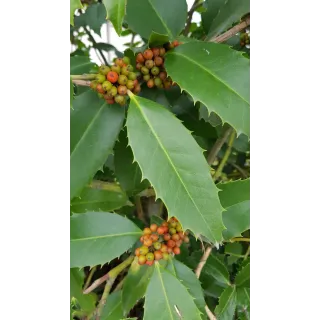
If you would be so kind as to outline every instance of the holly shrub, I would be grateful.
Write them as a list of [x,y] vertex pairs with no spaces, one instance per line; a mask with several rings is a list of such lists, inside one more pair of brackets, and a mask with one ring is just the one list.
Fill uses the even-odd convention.
[[[250,220],[249,216],[250,166],[249,140],[250,135],[249,92],[250,25],[249,0],[196,0],[188,12],[187,0],[70,0],[71,8],[70,30],[72,49],[70,56],[71,151],[70,168],[70,287],[70,318],[81,320],[107,320],[138,319],[151,320],[250,319]],[[131,36],[124,52],[120,52],[112,43],[96,42],[93,33],[99,34],[104,23],[111,23],[119,36]],[[98,66],[89,59],[94,49],[102,60]],[[195,13],[202,18],[199,24],[191,21]],[[84,36],[89,37],[89,46],[83,43]],[[117,58],[110,60],[110,52]]]

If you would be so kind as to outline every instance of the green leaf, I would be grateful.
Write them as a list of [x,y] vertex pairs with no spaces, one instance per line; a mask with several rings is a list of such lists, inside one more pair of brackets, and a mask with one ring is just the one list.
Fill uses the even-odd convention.
[[94,310],[95,306],[95,295],[91,294],[84,295],[82,291],[83,286],[84,282],[84,272],[76,268],[72,268],[71,270],[70,268],[70,298],[76,298],[82,310],[88,313],[92,312]]
[[219,191],[219,196],[221,203],[224,208],[227,208],[231,206],[247,200],[250,200],[250,179],[245,179],[247,180],[241,180],[224,183],[220,183],[216,186],[222,191],[220,193]]
[[250,11],[250,0],[227,0],[224,5],[220,9],[218,14],[217,14],[210,27],[207,38],[211,38],[216,36],[225,31],[230,27],[231,27],[233,22],[238,22],[242,16]]
[[250,306],[250,288],[242,287],[238,288],[238,287],[236,288],[237,294],[237,304],[243,306]]
[[148,44],[150,48],[153,47],[160,46],[168,42],[169,42],[169,37],[166,35],[160,34],[152,31],[152,32],[149,38]]
[[128,0],[127,9],[126,21],[128,24],[130,29],[141,35],[142,38],[148,39],[153,31],[158,34],[167,35],[172,41],[179,34],[184,27],[187,16],[187,4],[185,0]]
[[238,257],[241,257],[242,255],[243,249],[242,245],[238,242],[234,242],[236,243],[228,243],[225,245],[225,249],[224,253],[230,255]]
[[202,24],[205,31],[207,34],[210,29],[212,23],[219,12],[219,11],[224,4],[225,4],[226,0],[206,0],[205,3],[207,10],[201,14],[202,18]]
[[108,43],[95,43],[94,45],[93,43],[93,48],[99,49],[108,52],[113,51],[117,57],[123,57],[123,53],[119,51],[116,47]]
[[112,189],[111,187],[110,190],[102,190],[94,189],[89,187],[85,187],[81,193],[79,198],[74,198],[71,203],[71,212],[76,213],[84,213],[88,211],[111,211],[120,208],[128,203],[128,198],[125,192],[123,192],[119,186],[112,185]]
[[150,221],[151,219],[151,224],[156,223],[154,224],[161,225],[164,221],[166,221],[161,218],[161,217],[154,215],[152,215]]
[[79,74],[89,73],[89,72],[94,65],[87,56],[71,56],[70,59],[70,74],[76,75]]
[[[249,97],[250,98],[249,60],[243,57],[241,53],[233,50],[225,45],[213,43],[199,42],[182,44],[166,54],[165,65],[168,75],[193,97],[194,101],[200,101],[208,108],[209,113],[214,112],[225,122],[229,123],[237,132],[239,136],[242,132],[249,137],[250,125]],[[185,74],[186,70],[191,76],[186,78]]]
[[249,287],[250,273],[250,263],[248,263],[239,271],[235,278],[235,283],[238,288],[241,287]]
[[100,264],[102,265],[121,255],[133,245],[138,240],[142,233],[142,231],[131,221],[119,215],[106,212],[89,212],[84,214],[74,214],[70,219],[70,232],[71,236],[70,253],[71,267],[77,267],[92,266]]
[[102,320],[118,320],[123,318],[123,314],[122,303],[121,299],[122,291],[118,291],[111,293],[108,297],[107,302],[102,312],[101,319]]
[[225,284],[230,285],[229,274],[229,273],[225,265],[213,254],[211,254],[208,258],[206,263],[203,269],[203,273],[204,273],[211,276],[216,279],[220,282]]
[[249,229],[250,227],[250,201],[248,200],[239,203],[227,208],[227,211],[223,212],[223,222],[227,229],[223,231],[223,236],[225,240],[230,240],[231,238],[241,236],[241,233]]
[[96,33],[100,36],[101,36],[101,28],[102,24],[106,22],[106,11],[104,6],[100,3],[96,3],[89,6],[88,6],[85,12],[85,13],[75,17],[75,26],[78,27],[82,26],[83,27],[88,26]]
[[122,297],[123,315],[127,315],[132,308],[137,302],[139,300],[144,296],[151,277],[153,272],[154,268],[146,265],[140,266],[135,259],[130,268],[126,277],[123,286]]
[[215,312],[216,315],[218,320],[228,320],[233,319],[236,307],[236,288],[232,286],[226,288],[222,294],[219,299],[219,305],[216,307]]
[[[154,272],[149,283],[145,297],[145,303],[144,320],[159,319],[174,320],[178,320],[186,318],[196,320],[200,320],[201,316],[200,312],[195,303],[191,295],[183,284],[167,270],[162,267],[158,262],[155,262]],[[181,316],[178,316],[180,312]]]
[[170,263],[172,264],[172,268],[174,276],[180,280],[182,284],[186,287],[190,294],[194,299],[194,301],[200,311],[204,314],[205,314],[205,309],[206,303],[204,299],[203,291],[201,287],[201,285],[198,279],[193,271],[185,265],[179,261],[175,259],[170,259]]
[[250,146],[249,142],[247,138],[244,134],[241,134],[234,142],[232,147],[238,151],[244,153],[248,151],[249,151],[249,146]]
[[122,30],[122,25],[125,14],[126,8],[126,4],[127,0],[103,0],[103,4],[104,4],[107,11],[107,17],[112,23],[116,32],[120,37]]
[[149,100],[136,96],[131,97],[126,126],[127,126],[129,143],[133,151],[134,157],[141,169],[144,178],[148,179],[153,186],[158,198],[162,199],[167,208],[169,217],[176,216],[182,224],[184,230],[189,229],[198,236],[202,234],[214,243],[221,242],[224,228],[222,221],[222,208],[219,201],[216,187],[209,173],[209,168],[200,148],[187,130],[173,114],[160,105]]
[[99,168],[101,168],[112,150],[113,146],[123,124],[124,116],[124,109],[117,104],[109,105],[102,99],[99,98],[96,93],[90,90],[78,96],[74,101],[73,110],[71,110],[71,122],[70,126],[71,130],[70,135],[71,141],[70,145],[71,149],[70,168],[71,177],[70,180],[70,193],[71,199],[76,196],[79,196],[81,191],[92,178]]
[[[220,118],[217,114],[213,112],[209,115],[208,109],[206,108],[204,104],[200,103],[199,114],[199,119],[202,119],[211,124],[211,126],[216,127],[222,124],[222,122]],[[242,136],[244,136],[243,134]]]
[[70,77],[70,108],[72,108],[72,105],[74,97],[74,89],[72,80]]
[[74,13],[76,9],[79,9],[83,7],[80,0],[70,0],[70,23],[73,27],[74,23]]
[[134,195],[147,188],[149,184],[147,180],[142,180],[142,174],[138,164],[133,162],[134,161],[133,154],[131,149],[128,145],[128,141],[127,137],[126,130],[120,131],[119,140],[115,145],[114,151],[115,161],[115,173],[118,180],[123,188],[128,194],[129,196]]

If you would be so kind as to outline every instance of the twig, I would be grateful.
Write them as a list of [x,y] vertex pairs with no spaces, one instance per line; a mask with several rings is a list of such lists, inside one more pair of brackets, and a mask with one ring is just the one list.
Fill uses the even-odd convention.
[[108,65],[107,61],[104,55],[103,54],[102,50],[95,47],[96,43],[97,44],[95,40],[91,34],[91,33],[86,26],[85,28],[84,26],[84,29],[88,36],[90,40],[93,44],[93,47],[98,50],[103,60],[105,65]]
[[236,135],[235,129],[234,131],[232,128],[232,132],[229,139],[228,143],[228,147],[213,177],[214,182],[215,181],[219,178],[226,163],[231,153],[233,143],[235,139]]
[[96,320],[100,320],[100,317],[107,300],[109,294],[113,284],[120,272],[121,272],[127,267],[131,264],[134,258],[133,256],[129,256],[128,258],[116,267],[112,269],[112,270],[108,272],[108,277],[107,282],[105,286],[104,291],[98,305],[96,309]]
[[241,22],[237,25],[230,29],[224,33],[218,36],[212,38],[207,41],[212,42],[220,43],[224,42],[238,33],[250,25],[250,16],[248,16],[245,20]]
[[90,286],[83,291],[83,294],[89,294],[91,292],[99,286],[109,278],[109,273],[107,273],[107,274],[94,281]]
[[249,245],[244,257],[244,259],[245,261],[250,253],[250,245]]
[[210,151],[208,156],[207,159],[208,164],[210,165],[214,162],[216,157],[223,145],[226,141],[228,137],[232,131],[233,130],[232,127],[229,127],[224,133],[222,137],[218,138]]
[[93,275],[97,268],[97,266],[96,266],[91,269],[86,281],[85,285],[83,289],[84,290],[86,290],[88,287],[92,279]]
[[236,237],[231,239],[230,238],[230,242],[250,242],[250,238]]
[[183,33],[184,36],[187,36],[190,30],[191,25],[192,21],[192,18],[193,14],[196,10],[198,8],[202,5],[204,1],[199,0],[195,0],[194,4],[193,5],[189,11],[188,14],[187,23],[186,21],[186,26]]
[[73,83],[76,84],[80,86],[86,86],[90,87],[90,81],[82,80],[72,80]]
[[97,180],[94,180],[87,186],[93,189],[105,190],[109,191],[120,192],[122,191],[121,188],[118,184],[114,183]]
[[84,74],[82,75],[72,75],[70,76],[72,80],[94,80],[96,78],[97,74]]
[[236,164],[234,163],[230,163],[233,167],[237,169],[242,176],[244,178],[248,178],[248,175],[246,171]]
[[137,213],[137,217],[142,221],[145,223],[147,223],[147,220],[146,222],[144,214],[143,209],[140,198],[141,197],[137,196],[135,198],[135,202]]
[[217,320],[217,319],[208,307],[206,304],[205,309],[205,310],[207,314],[209,319],[212,320]]
[[208,258],[211,253],[213,247],[212,246],[208,246],[205,251],[202,257],[201,258],[199,263],[195,270],[195,275],[196,273],[197,278],[199,278],[202,270]]
[[144,190],[137,195],[140,197],[150,197],[155,196],[155,192],[154,189],[150,188]]

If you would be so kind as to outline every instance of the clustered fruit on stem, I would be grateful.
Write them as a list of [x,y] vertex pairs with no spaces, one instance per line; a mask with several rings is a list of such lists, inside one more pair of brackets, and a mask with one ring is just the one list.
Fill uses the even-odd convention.
[[250,37],[248,33],[244,32],[240,34],[240,45],[243,46],[250,44]]
[[136,57],[136,68],[142,73],[143,79],[147,84],[148,87],[151,88],[155,87],[169,89],[173,84],[172,79],[166,75],[167,73],[164,67],[164,63],[165,59],[164,56],[167,50],[169,50],[177,46],[181,43],[175,40],[171,43],[166,44],[162,47],[156,47],[148,49],[143,52],[139,52]]
[[187,232],[183,232],[181,225],[175,217],[171,217],[168,222],[164,221],[160,227],[156,224],[151,224],[149,228],[145,228],[139,242],[143,243],[143,245],[135,250],[135,254],[138,258],[138,263],[142,265],[146,264],[150,266],[154,264],[154,260],[162,260],[160,259],[169,260],[169,254],[173,254],[177,255],[180,254],[180,247],[184,241],[184,243],[189,243],[189,238]]
[[99,74],[96,75],[96,79],[90,83],[90,87],[94,90],[98,92],[99,96],[107,101],[107,103],[112,104],[115,102],[121,105],[125,105],[128,97],[127,90],[132,90],[133,93],[137,94],[140,92],[141,88],[137,78],[137,74],[134,72],[134,68],[130,63],[130,59],[126,57],[115,59],[114,64],[110,67],[105,65],[101,65],[99,69]]

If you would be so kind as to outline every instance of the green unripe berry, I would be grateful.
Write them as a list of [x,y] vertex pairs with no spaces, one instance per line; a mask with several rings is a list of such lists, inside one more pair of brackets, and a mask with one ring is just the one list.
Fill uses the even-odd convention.
[[109,91],[112,87],[112,83],[109,81],[104,81],[102,84],[102,86],[105,91]]
[[124,105],[126,101],[125,97],[120,95],[116,95],[115,98],[115,102],[121,105]]
[[131,63],[129,62],[131,62],[129,57],[125,56],[123,58],[123,62],[128,65]]
[[151,69],[151,73],[156,76],[157,75],[160,73],[160,69],[156,66],[155,66]]
[[109,95],[113,96],[113,97],[117,95],[117,88],[114,86],[112,86],[110,90],[108,92]]
[[126,84],[128,80],[128,78],[124,75],[120,75],[118,79],[118,83],[122,85],[126,85]]
[[156,250],[160,250],[161,247],[161,243],[159,242],[155,242],[153,245]]
[[145,81],[149,81],[150,80],[150,76],[151,75],[147,74],[143,76],[143,80]]
[[170,228],[169,231],[169,233],[173,235],[174,234],[177,232],[175,228]]
[[143,66],[141,69],[142,74],[146,75],[149,74],[149,69],[147,67]]
[[160,78],[159,77],[155,77],[154,80],[155,85],[158,87],[160,87],[162,84],[162,82]]
[[93,81],[91,81],[90,85],[91,89],[95,90],[98,84],[99,83],[95,80]]
[[113,65],[112,67],[111,65],[111,70],[119,74],[120,74],[121,68],[121,67],[117,65]]
[[106,77],[105,76],[101,74],[97,74],[96,76],[96,80],[97,82],[102,84],[106,79]]
[[168,260],[169,258],[169,254],[167,252],[163,252],[162,254],[162,258],[165,260]]
[[154,61],[152,60],[146,60],[145,62],[145,66],[149,69],[151,69],[154,65]]
[[126,67],[129,72],[133,72],[134,69],[132,65],[130,64],[126,66]]
[[182,227],[181,224],[178,224],[176,227],[177,232],[181,232],[182,231]]
[[129,69],[128,71],[127,66],[123,67],[121,69],[121,74],[127,76],[128,76],[129,72]]
[[149,252],[149,248],[146,246],[141,246],[140,249],[140,255],[145,255]]
[[172,221],[170,224],[171,229],[172,228],[176,228],[177,226],[177,222],[176,221]]
[[147,261],[153,261],[154,259],[154,254],[150,252],[147,254],[146,253],[146,257]]
[[129,90],[130,88],[130,90],[134,88],[135,84],[134,86],[134,81],[132,80],[128,80],[126,85]]
[[139,265],[144,265],[147,260],[145,255],[141,255],[138,257],[138,261]]
[[142,73],[139,71],[136,72],[136,77],[138,78],[142,76]]
[[128,77],[129,80],[135,80],[137,77],[136,73],[132,72],[129,72]]
[[108,75],[106,74],[111,70],[110,67],[109,67],[105,65],[101,65],[99,68],[99,72],[104,75]]

